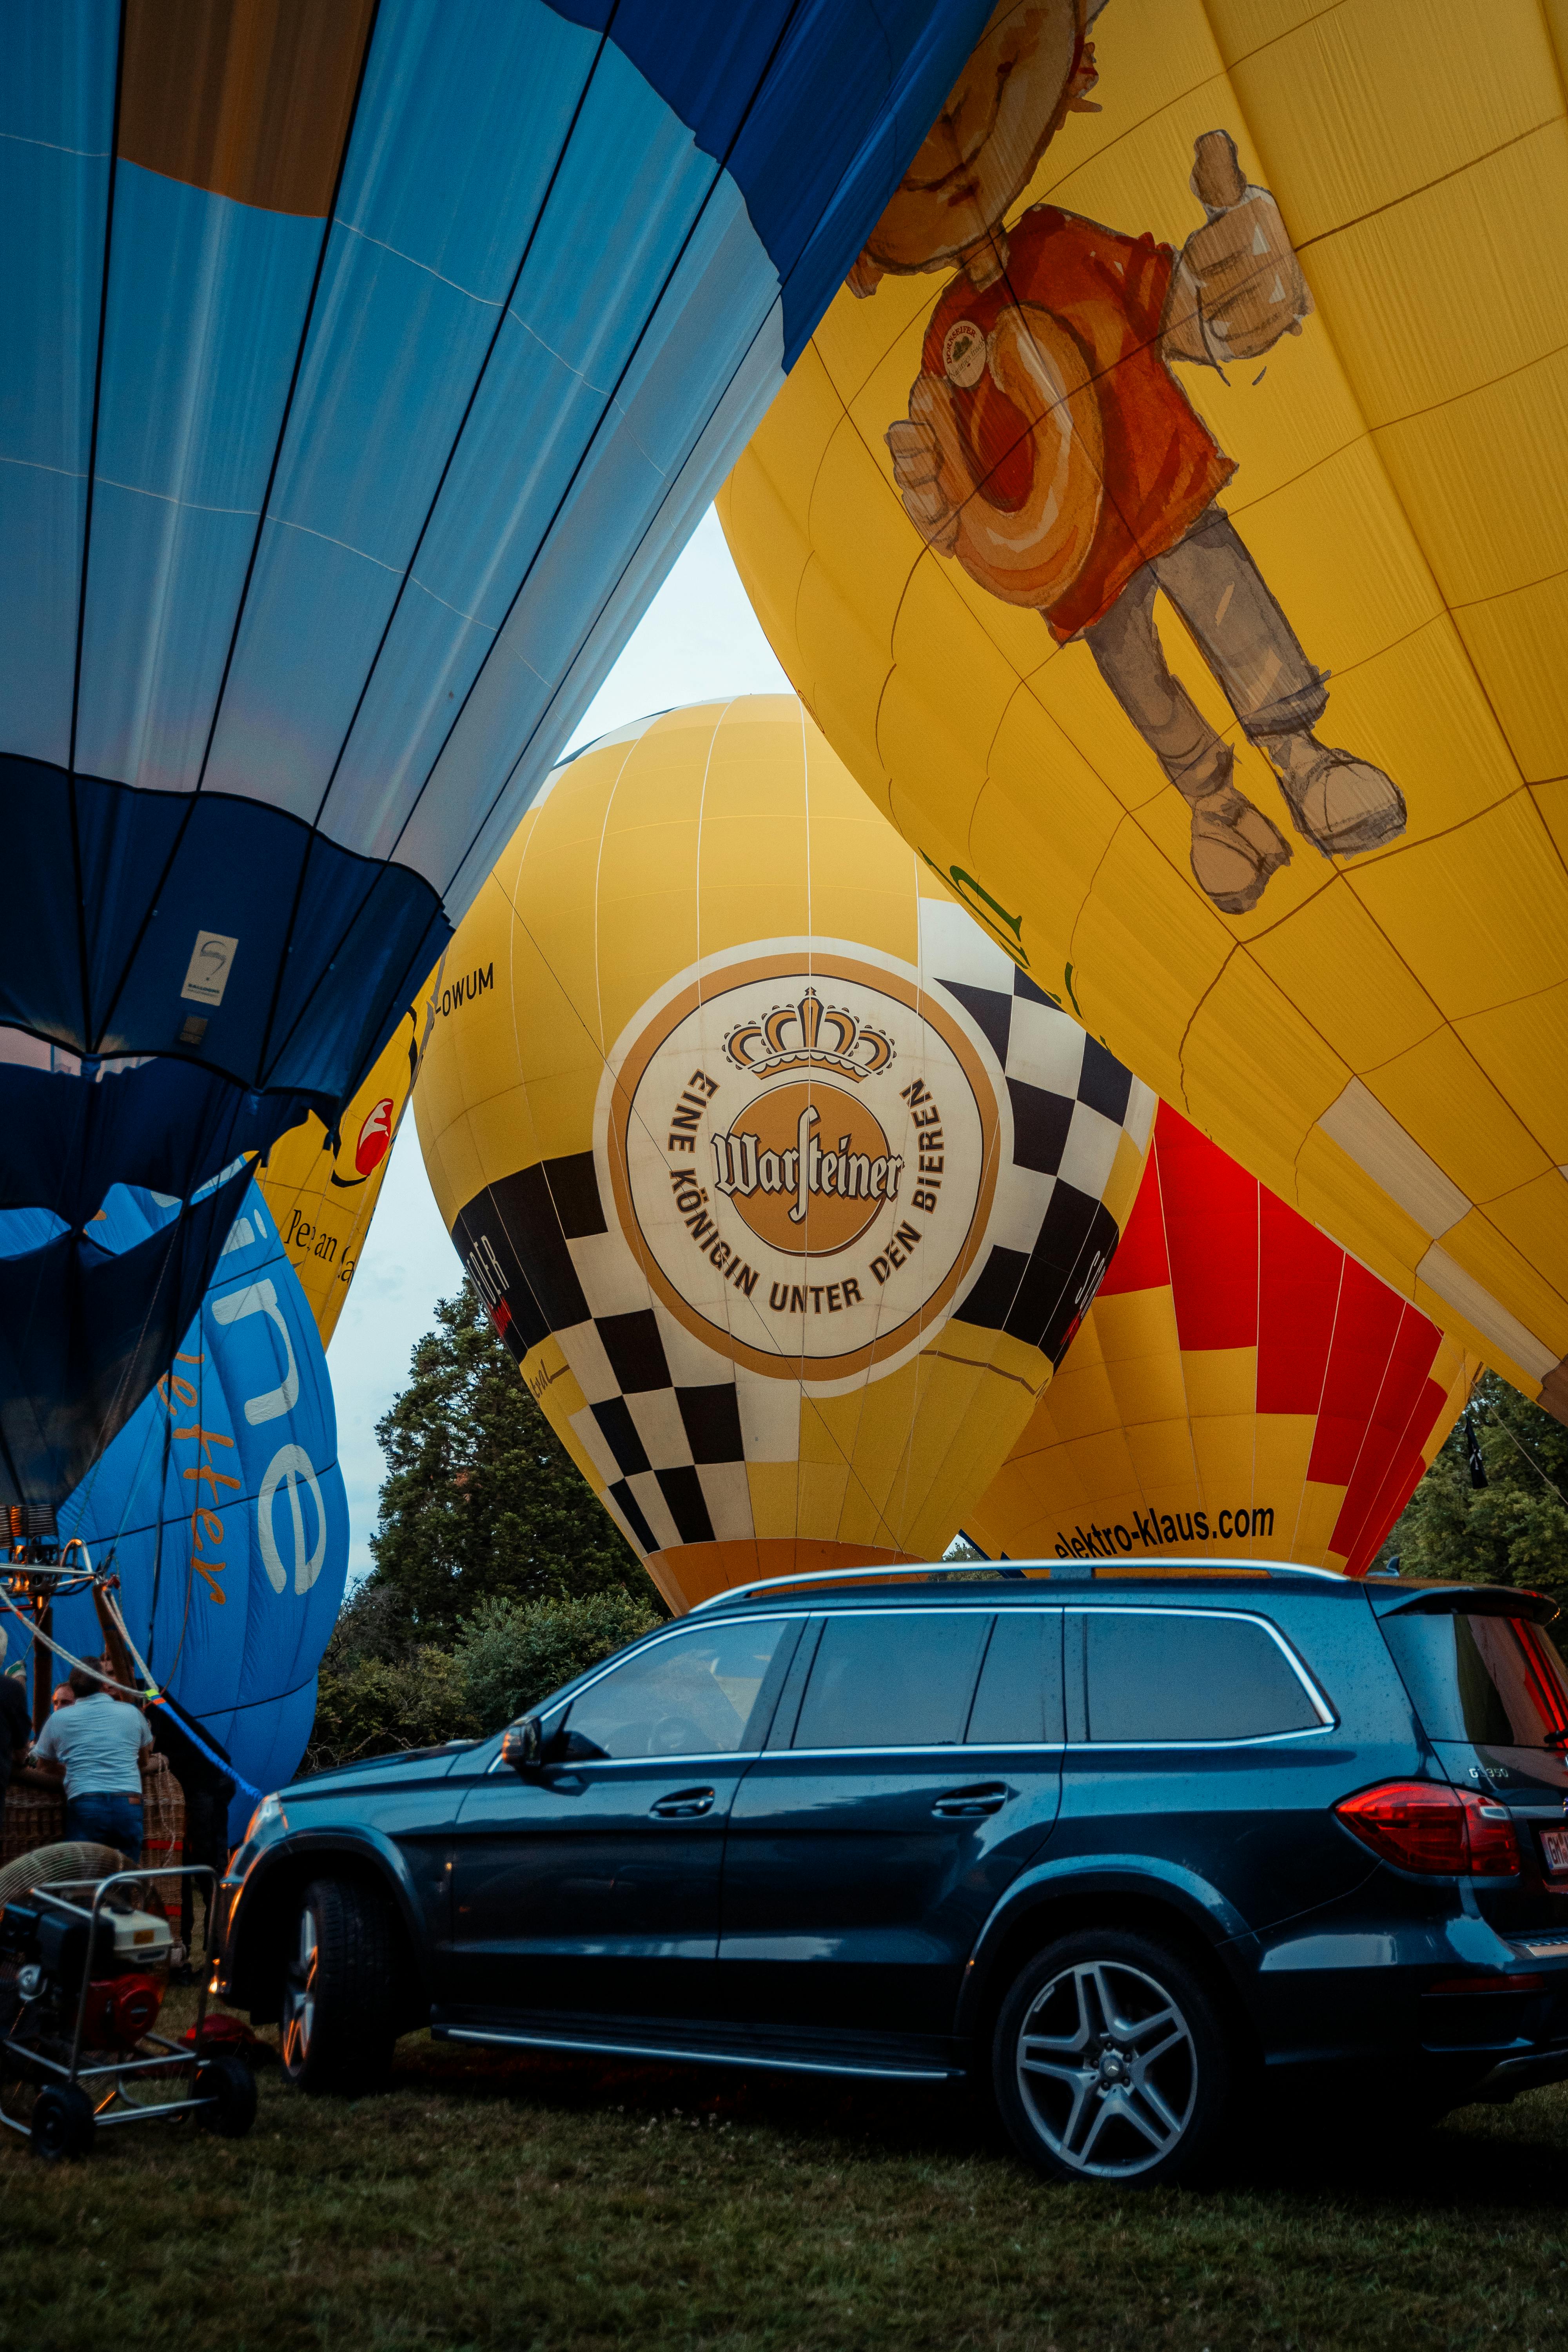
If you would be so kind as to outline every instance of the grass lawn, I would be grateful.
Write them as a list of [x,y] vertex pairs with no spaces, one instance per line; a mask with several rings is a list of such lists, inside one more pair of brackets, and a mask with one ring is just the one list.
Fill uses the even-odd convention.
[[1253,2155],[1217,2189],[1127,2197],[1049,2186],[1010,2159],[979,2105],[962,2094],[881,2090],[707,2072],[480,2056],[417,2039],[404,2042],[392,2095],[359,2104],[301,2099],[266,2070],[255,2133],[228,2143],[154,2125],[106,2135],[87,2164],[46,2168],[8,2135],[0,2148],[0,2347],[13,2352],[103,2352],[180,2343],[208,2352],[293,2352],[293,2347],[712,2347],[712,2352],[818,2352],[840,2347],[1022,2352],[1362,2347],[1568,2348],[1568,2088],[1533,2095],[1505,2110],[1469,2109],[1436,2133],[1375,2156],[1363,2148]]

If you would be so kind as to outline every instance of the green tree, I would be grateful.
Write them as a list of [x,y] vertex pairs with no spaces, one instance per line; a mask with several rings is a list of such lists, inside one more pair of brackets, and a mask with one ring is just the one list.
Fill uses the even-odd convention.
[[1483,1374],[1472,1395],[1471,1416],[1486,1477],[1484,1487],[1473,1484],[1466,1415],[1462,1415],[1421,1480],[1399,1521],[1380,1551],[1377,1567],[1397,1555],[1403,1573],[1536,1587],[1568,1602],[1568,1429],[1490,1372]]
[[658,1622],[650,1584],[644,1598],[610,1591],[574,1600],[522,1605],[509,1600],[486,1600],[459,1631],[454,1662],[465,1706],[481,1735],[499,1729],[606,1656],[651,1629]]
[[526,1603],[616,1591],[658,1607],[647,1572],[583,1479],[522,1381],[468,1282],[437,1307],[437,1327],[414,1349],[409,1383],[376,1426],[388,1467],[371,1548],[376,1563],[357,1606],[365,1613],[357,1648],[389,1658],[416,1641],[450,1645],[461,1622],[489,1599]]

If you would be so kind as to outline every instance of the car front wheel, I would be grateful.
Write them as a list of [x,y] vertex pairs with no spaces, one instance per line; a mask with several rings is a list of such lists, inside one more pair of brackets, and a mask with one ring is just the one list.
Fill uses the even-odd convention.
[[395,2034],[392,1990],[394,1974],[393,1924],[385,1903],[369,1888],[337,1879],[314,1880],[304,1890],[288,1948],[281,2019],[281,2057],[287,2078],[302,2090],[354,2093],[378,2088],[387,2077]]
[[1002,2005],[993,2043],[993,2078],[998,2107],[1015,2145],[1030,2161],[1055,2177],[1142,2188],[1188,2177],[1212,2150],[1230,2105],[1234,2071],[1215,2003],[1184,1958],[1152,1937],[1110,1928],[1077,1930],[1047,1947],[1020,1972]]

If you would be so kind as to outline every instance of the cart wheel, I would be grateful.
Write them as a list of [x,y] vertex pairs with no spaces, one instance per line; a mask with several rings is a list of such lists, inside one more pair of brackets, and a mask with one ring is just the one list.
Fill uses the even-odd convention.
[[247,2063],[237,2055],[226,2053],[203,2062],[196,2070],[195,2096],[214,2102],[196,2110],[199,2126],[220,2137],[238,2138],[248,2133],[256,2117],[258,2100],[254,2078]]
[[79,2085],[69,2084],[60,2087],[47,2086],[37,2092],[33,2109],[29,2141],[33,2154],[47,2161],[75,2160],[91,2153],[96,2119],[91,2100]]

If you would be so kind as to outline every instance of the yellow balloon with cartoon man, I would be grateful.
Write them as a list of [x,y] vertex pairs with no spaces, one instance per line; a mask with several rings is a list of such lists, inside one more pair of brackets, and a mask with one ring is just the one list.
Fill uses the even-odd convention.
[[724,491],[720,510],[749,593],[792,681],[862,786],[1025,967],[1228,1152],[1530,1395],[1568,1417],[1568,495],[1560,442],[1568,344],[1568,174],[1556,35],[1540,10],[1493,11],[1479,71],[1474,12],[1445,0],[1415,12],[1355,0],[1331,11],[1246,0],[1021,0],[997,8],[937,125]]

